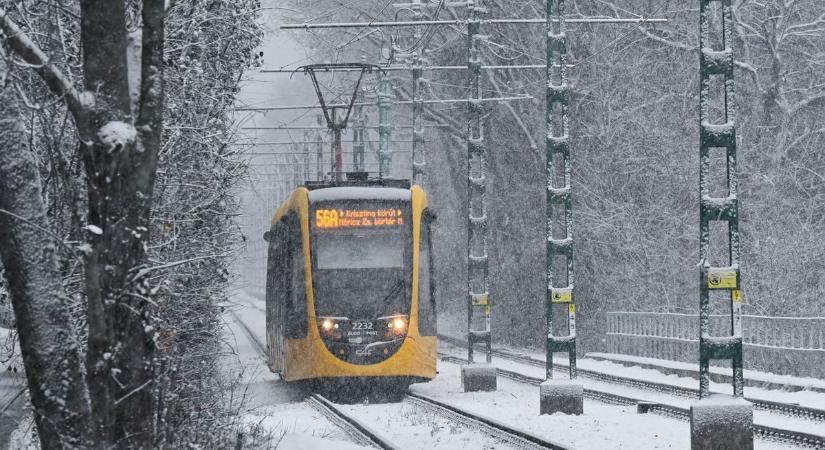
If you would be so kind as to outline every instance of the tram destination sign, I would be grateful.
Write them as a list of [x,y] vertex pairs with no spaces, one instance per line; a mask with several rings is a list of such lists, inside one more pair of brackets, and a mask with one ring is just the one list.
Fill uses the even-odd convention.
[[403,213],[400,209],[390,208],[379,208],[375,209],[317,209],[315,215],[315,229],[324,230],[362,228],[393,227],[404,225]]

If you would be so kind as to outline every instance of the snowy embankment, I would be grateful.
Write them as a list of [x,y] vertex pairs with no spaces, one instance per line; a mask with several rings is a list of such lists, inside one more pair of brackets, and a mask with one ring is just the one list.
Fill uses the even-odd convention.
[[[699,384],[697,378],[662,373],[661,371],[651,368],[655,365],[689,367],[695,368],[698,364],[691,366],[690,364],[649,358],[643,358],[646,367],[623,364],[605,360],[599,360],[586,357],[577,359],[577,367],[580,369],[686,388],[697,389]],[[806,390],[776,390],[747,386],[744,394],[749,398],[804,406],[819,409],[825,409],[825,393]],[[773,380],[778,385],[782,385],[781,380],[797,385],[825,387],[825,380],[785,376],[753,371],[746,371],[750,376]],[[527,356],[536,361],[545,361],[545,356],[543,352],[532,350],[509,348],[499,348],[509,353]],[[731,393],[731,384],[711,382],[711,391],[721,393]],[[567,365],[567,358],[558,356],[554,358],[554,364]],[[499,359],[502,369],[508,364],[516,364],[511,361]],[[627,357],[627,363],[640,359],[635,357]],[[716,368],[716,370],[730,372],[730,369]],[[462,352],[464,348],[457,348],[456,351]]]
[[[430,383],[413,385],[412,390],[432,397],[473,413],[495,419],[513,427],[519,428],[579,450],[625,449],[630,450],[665,448],[681,449],[690,447],[689,426],[686,422],[652,414],[637,414],[634,406],[615,406],[585,399],[584,414],[580,416],[570,416],[561,414],[539,415],[539,388],[499,377],[497,392],[463,393],[460,384],[460,370],[458,365],[439,362],[439,377]],[[755,448],[762,450],[773,450],[793,448],[781,444],[758,440]]]
[[[804,391],[811,391],[825,394],[825,379],[777,374],[745,369],[744,374],[746,385],[764,385],[769,390]],[[592,352],[587,354],[587,358],[598,360],[607,360],[626,365],[657,369],[666,372],[691,373],[698,373],[698,363],[691,363],[636,356],[607,353]],[[710,370],[713,375],[731,376],[731,368],[711,366]],[[694,378],[699,375],[690,375]]]
[[[696,399],[647,389],[594,380],[586,377],[579,377],[578,381],[587,389],[607,392],[626,397],[640,399],[650,402],[665,404],[685,409],[689,409]],[[754,423],[794,431],[819,435],[823,435],[823,422],[789,416],[769,411],[754,410]],[[497,367],[541,379],[544,379],[544,369],[494,357],[493,364]],[[674,376],[667,376],[657,373],[652,375],[646,372],[647,379],[637,374],[633,378],[663,383],[662,378],[671,380]],[[459,355],[463,349],[445,346],[448,353]],[[566,377],[566,373],[561,373],[557,371],[555,376]],[[718,386],[721,391],[723,387],[730,391],[730,386]],[[635,407],[628,407],[630,412],[635,413]],[[794,393],[780,392],[779,394],[798,394]],[[750,396],[750,388],[745,392]],[[686,422],[678,421],[686,427]],[[611,372],[606,373],[621,374]],[[693,384],[697,384],[694,379]]]

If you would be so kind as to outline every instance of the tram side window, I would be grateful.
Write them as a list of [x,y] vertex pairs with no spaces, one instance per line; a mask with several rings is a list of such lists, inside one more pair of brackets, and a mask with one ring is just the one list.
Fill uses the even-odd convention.
[[286,233],[282,223],[276,223],[271,230],[269,240],[269,253],[267,269],[268,276],[267,285],[267,296],[268,312],[277,322],[282,323],[285,321],[283,314],[288,299],[286,295],[288,291],[284,269],[285,256],[287,249]]
[[297,218],[291,225],[290,233],[292,237],[290,244],[290,249],[292,290],[293,317],[290,318],[291,327],[294,333],[291,337],[298,338],[306,337],[308,329],[307,316],[307,303],[304,267],[305,262],[299,222],[298,224]]
[[268,249],[266,273],[266,309],[268,332],[275,333],[275,322],[280,323],[283,319],[279,314],[280,295],[281,289],[279,285],[281,279],[278,270],[278,248],[280,241],[276,229],[272,228],[268,234]]
[[286,324],[286,334],[288,338],[293,339],[305,338],[308,332],[306,287],[304,279],[304,256],[299,222],[296,215],[292,214],[285,219],[288,238],[288,250],[285,254],[285,267],[282,275],[289,285],[288,295]]
[[436,309],[434,292],[434,286],[432,282],[432,248],[430,238],[430,221],[427,214],[422,222],[419,255],[419,333],[423,336],[432,336],[436,335]]

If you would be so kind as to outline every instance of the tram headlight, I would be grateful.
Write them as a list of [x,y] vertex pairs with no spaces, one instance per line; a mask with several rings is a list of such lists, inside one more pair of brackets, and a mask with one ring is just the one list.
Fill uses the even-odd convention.
[[402,318],[398,317],[400,318],[397,318],[393,319],[392,324],[393,329],[397,331],[402,331],[407,328],[405,327],[407,326],[406,321]]
[[387,332],[386,336],[391,337],[405,334],[408,325],[407,320],[403,317],[393,317],[388,320],[387,325]]
[[332,318],[323,318],[317,323],[321,331],[323,336],[329,337],[334,335],[335,333],[340,327],[336,320]]

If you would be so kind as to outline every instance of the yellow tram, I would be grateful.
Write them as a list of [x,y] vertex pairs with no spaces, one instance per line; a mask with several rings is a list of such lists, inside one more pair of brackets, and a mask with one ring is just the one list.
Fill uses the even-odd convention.
[[433,293],[429,213],[426,193],[418,186],[410,186],[407,181],[385,179],[376,181],[313,183],[297,188],[273,216],[271,230],[264,235],[269,244],[266,303],[268,366],[286,381],[309,380],[339,382],[389,380],[404,386],[412,382],[425,381],[435,377],[437,352],[435,299]]

